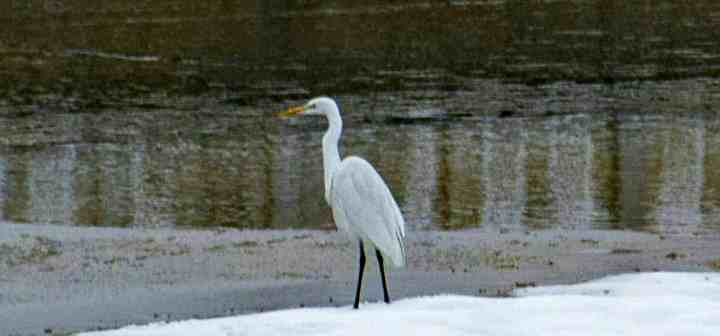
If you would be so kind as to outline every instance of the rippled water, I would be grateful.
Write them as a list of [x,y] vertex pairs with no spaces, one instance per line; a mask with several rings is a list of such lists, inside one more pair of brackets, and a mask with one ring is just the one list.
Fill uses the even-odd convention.
[[0,5],[0,218],[11,221],[88,225],[274,228],[333,228],[331,216],[323,202],[320,142],[325,123],[319,120],[280,121],[270,117],[271,112],[322,93],[339,99],[347,122],[342,153],[367,157],[387,179],[413,229],[502,228],[626,228],[658,232],[720,230],[720,221],[714,217],[720,204],[718,141],[720,89],[720,2],[712,0],[682,1],[561,0],[557,1],[457,1],[411,0],[398,4],[390,2],[247,0],[97,2],[88,0],[12,2]]
[[[548,112],[578,112],[578,107],[547,106],[531,100],[536,93],[523,87],[563,80],[609,84],[633,80],[662,80],[720,76],[720,2],[713,0],[678,1],[574,0],[545,1],[479,0],[408,0],[401,3],[376,0],[359,3],[355,1],[229,0],[145,0],[109,3],[87,0],[59,1],[11,1],[0,6],[0,115],[52,111],[98,112],[119,107],[202,109],[209,105],[254,107],[322,94],[372,96],[394,101],[392,110],[411,113],[417,105],[437,110],[490,115],[503,113],[542,114]],[[565,99],[589,99],[593,107],[609,103],[594,100],[598,87],[566,92]],[[501,87],[492,82],[477,83],[466,79],[498,79],[516,84]],[[620,93],[620,101],[629,98]],[[5,108],[8,104],[22,109]]]
[[[663,232],[698,232],[720,229],[720,118],[705,116],[677,117],[622,114],[582,114],[537,118],[469,118],[453,120],[383,123],[349,121],[342,140],[342,153],[364,156],[372,162],[389,183],[412,229],[506,228],[511,229],[538,228],[590,229],[624,228]],[[4,220],[89,225],[140,226],[228,226],[246,228],[331,228],[333,224],[323,198],[320,140],[326,123],[318,118],[286,121],[272,118],[245,118],[238,115],[196,119],[184,114],[117,114],[100,116],[73,115],[57,117],[69,127],[106,122],[114,127],[101,129],[124,141],[110,142],[61,141],[55,144],[0,146],[0,214]],[[172,126],[158,131],[152,124]]]

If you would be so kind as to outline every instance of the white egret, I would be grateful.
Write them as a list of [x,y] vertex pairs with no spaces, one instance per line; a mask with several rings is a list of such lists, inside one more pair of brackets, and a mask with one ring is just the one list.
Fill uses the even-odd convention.
[[337,227],[359,242],[359,273],[354,308],[358,309],[365,265],[365,244],[374,247],[379,266],[385,303],[390,303],[383,261],[383,255],[390,258],[396,267],[402,267],[405,263],[404,234],[404,220],[400,210],[389,189],[377,171],[365,160],[359,157],[351,156],[341,160],[338,149],[338,143],[342,130],[342,122],[338,106],[333,99],[326,97],[317,97],[302,106],[294,107],[280,113],[281,118],[297,115],[309,115],[326,116],[329,126],[322,141],[325,193],[325,199],[332,210],[333,217]]

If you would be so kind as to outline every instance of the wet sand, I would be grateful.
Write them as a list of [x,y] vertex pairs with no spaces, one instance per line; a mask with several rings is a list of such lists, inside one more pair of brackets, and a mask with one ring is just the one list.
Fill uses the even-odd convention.
[[[273,230],[269,231],[143,229],[97,228],[1,223],[0,228],[0,322],[0,335],[31,335],[54,334],[163,321],[223,316],[305,306],[344,306],[352,303],[356,268],[356,247],[336,231]],[[579,282],[616,273],[659,271],[709,271],[720,257],[720,240],[717,234],[658,234],[623,231],[496,231],[467,230],[455,232],[423,231],[408,233],[408,267],[389,271],[391,294],[395,299],[442,293],[506,297],[516,287]],[[370,301],[381,300],[377,269],[373,259],[366,276],[364,299]]]

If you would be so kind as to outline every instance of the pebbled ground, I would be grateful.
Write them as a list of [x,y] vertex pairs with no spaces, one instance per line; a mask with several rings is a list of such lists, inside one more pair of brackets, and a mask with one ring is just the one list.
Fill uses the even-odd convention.
[[[136,229],[98,228],[2,223],[0,227],[0,322],[0,335],[29,335],[58,334],[158,321],[220,316],[304,306],[351,305],[356,274],[356,246],[335,231],[283,231]],[[408,267],[389,271],[391,295],[396,298],[448,293],[468,295],[505,296],[514,288],[557,283],[575,283],[611,274],[641,271],[706,271],[718,267],[720,256],[720,238],[712,235],[662,235],[621,231],[570,231],[496,232],[470,230],[451,232],[408,232]],[[372,259],[365,280],[364,299],[370,301],[381,300],[381,292],[376,265]]]

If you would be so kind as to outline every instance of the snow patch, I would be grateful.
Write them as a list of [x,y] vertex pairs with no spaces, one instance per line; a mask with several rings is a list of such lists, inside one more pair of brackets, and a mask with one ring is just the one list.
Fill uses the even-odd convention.
[[578,285],[540,287],[517,290],[514,298],[486,298],[446,295],[399,300],[390,305],[379,303],[364,304],[357,312],[350,307],[297,309],[204,320],[194,320],[127,327],[118,330],[80,334],[86,336],[165,336],[204,335],[211,336],[270,335],[518,335],[683,335],[720,335],[720,273],[646,273],[614,276]]

